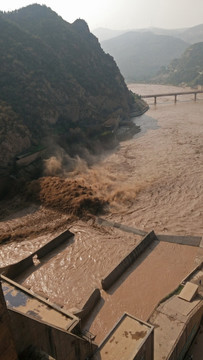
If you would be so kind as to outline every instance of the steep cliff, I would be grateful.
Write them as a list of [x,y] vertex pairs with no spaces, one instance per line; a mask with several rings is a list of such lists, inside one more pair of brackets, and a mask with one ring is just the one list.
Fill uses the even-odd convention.
[[46,143],[58,144],[71,154],[75,154],[80,147],[84,146],[92,150],[96,141],[106,143],[106,133],[112,133],[128,117],[135,99],[128,90],[115,62],[111,56],[104,53],[96,37],[90,33],[88,26],[84,20],[77,20],[72,24],[66,22],[49,8],[35,4],[10,13],[0,13],[0,85],[1,89],[0,96],[0,161],[2,166],[12,166],[15,156],[24,151],[31,151]]

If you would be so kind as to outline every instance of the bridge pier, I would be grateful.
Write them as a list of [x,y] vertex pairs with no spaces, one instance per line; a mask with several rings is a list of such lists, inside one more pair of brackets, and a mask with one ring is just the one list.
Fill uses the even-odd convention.
[[174,96],[174,101],[176,104],[177,100],[177,96],[181,95],[185,95],[194,94],[194,101],[198,100],[197,99],[197,94],[202,94],[203,92],[202,90],[190,90],[192,91],[181,92],[171,93],[167,93],[147,95],[142,95],[142,98],[154,98],[154,105],[158,104],[157,103],[157,98],[159,97]]

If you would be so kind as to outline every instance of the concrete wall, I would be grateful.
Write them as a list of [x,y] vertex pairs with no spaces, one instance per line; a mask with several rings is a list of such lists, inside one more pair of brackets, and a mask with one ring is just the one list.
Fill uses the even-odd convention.
[[165,360],[183,360],[186,353],[199,328],[203,314],[203,303],[201,300],[201,302],[193,312],[185,325],[183,330],[180,335],[172,349],[167,359]]
[[141,348],[136,355],[133,360],[144,360],[142,359],[149,360],[154,360],[154,332],[152,331],[149,336],[146,340]]
[[157,239],[160,241],[168,242],[178,244],[190,246],[200,247],[199,246],[202,239],[202,237],[200,236],[189,236],[171,235],[160,234],[162,235],[155,234],[157,235]]
[[203,262],[202,262],[196,266],[182,281],[181,284],[185,284],[187,282],[191,280],[196,272],[198,272],[198,270],[201,270],[203,266]]
[[32,163],[33,162],[37,159],[41,157],[44,152],[44,150],[39,150],[41,151],[38,151],[34,153],[25,155],[26,156],[18,156],[16,160],[16,165],[19,167],[26,166]]
[[129,226],[121,224],[121,223],[114,222],[98,217],[97,218],[97,223],[102,225],[105,226],[109,227],[114,227],[119,229],[125,232],[133,233],[139,235],[143,237],[143,236],[147,235],[147,232],[143,231],[144,230],[137,229],[133,227],[129,227]]
[[144,237],[144,238],[124,259],[101,281],[102,285],[102,288],[105,290],[109,289],[112,285],[125,271],[139,256],[140,254],[144,252],[146,248],[150,245],[153,240],[157,240],[155,233],[153,231]]
[[9,310],[9,314],[11,319],[11,325],[13,330],[16,347],[19,354],[32,345],[48,354],[52,356],[57,360],[84,360],[94,352],[97,348],[96,344],[92,343],[85,339],[74,334],[69,333],[58,328],[51,326],[47,323],[36,320],[12,310]]
[[76,313],[74,314],[77,316],[82,320],[84,320],[91,312],[94,307],[101,298],[101,294],[99,289],[97,288],[95,288],[91,294],[88,299],[83,306],[81,311],[79,311]]
[[[127,313],[124,313],[120,319],[116,323],[100,344],[95,355],[94,359],[100,360],[104,357],[105,359],[109,358],[115,360],[152,360],[154,359],[154,328],[152,325],[142,321]],[[140,323],[145,326],[141,328],[146,332],[144,336],[141,341],[141,335],[138,324],[135,327],[135,334],[138,335],[138,339],[131,337],[125,340],[125,337],[128,338],[128,336],[125,332],[133,334],[128,330],[128,325],[124,325],[124,327],[122,323],[125,318],[130,318],[134,319],[138,323]],[[130,352],[126,353],[127,348],[128,350],[129,340],[133,346],[130,346]],[[109,345],[116,339],[116,343]],[[136,342],[139,338],[139,344]],[[119,332],[119,328],[123,330]],[[104,354],[110,354],[106,356]]]
[[74,235],[68,230],[58,236],[42,247],[24,259],[19,262],[6,267],[0,268],[0,274],[2,274],[6,276],[11,279],[15,279],[17,277],[22,273],[28,268],[32,266],[33,266],[33,256],[37,255],[38,259],[39,259],[43,257],[60,245],[64,242],[72,237]]
[[12,333],[9,324],[10,324],[10,320],[6,306],[1,286],[1,282],[0,284],[0,360],[17,360],[17,353],[14,344]]
[[144,346],[145,350],[146,358],[146,360],[154,360],[154,329],[152,333],[151,331],[150,337],[147,340]]

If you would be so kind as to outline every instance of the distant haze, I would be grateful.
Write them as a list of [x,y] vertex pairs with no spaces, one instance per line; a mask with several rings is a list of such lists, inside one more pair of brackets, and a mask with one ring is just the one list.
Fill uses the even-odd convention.
[[[203,23],[203,0],[117,0],[56,0],[45,0],[36,2],[46,5],[59,14],[62,18],[71,23],[78,18],[84,19],[88,24],[91,30],[99,27],[103,27],[111,29],[136,29],[150,27],[158,27],[171,29],[174,28],[180,28],[191,27]],[[0,6],[0,10],[5,11],[11,11],[31,4],[35,1],[29,0],[1,0]]]

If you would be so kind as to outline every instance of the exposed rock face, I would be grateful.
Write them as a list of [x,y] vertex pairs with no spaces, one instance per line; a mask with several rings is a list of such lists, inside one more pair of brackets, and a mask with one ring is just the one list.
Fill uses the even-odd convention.
[[96,37],[90,33],[88,26],[84,20],[77,19],[73,24],[69,24],[46,6],[32,5],[20,10],[9,13],[0,13],[0,30],[1,34],[0,49],[0,81],[1,87],[0,100],[1,104],[0,111],[0,123],[1,127],[0,142],[0,161],[3,166],[11,165],[15,156],[23,151],[28,151],[30,147],[35,148],[43,143],[45,138],[54,143],[58,143],[70,153],[75,154],[80,145],[92,150],[96,141],[102,142],[101,136],[106,130],[105,123],[110,118],[116,118],[120,123],[128,117],[134,100],[125,83],[113,58],[102,50]]

